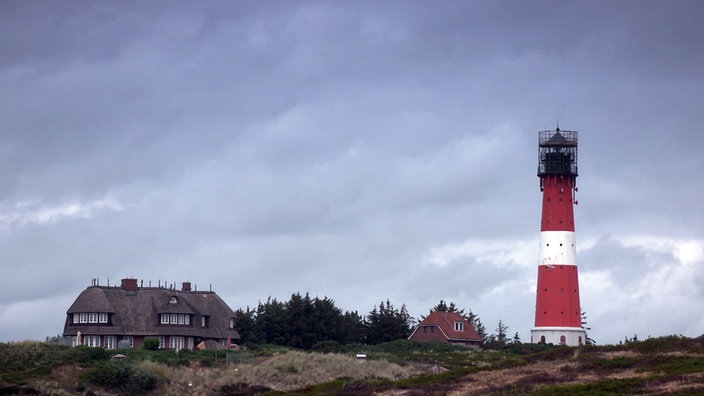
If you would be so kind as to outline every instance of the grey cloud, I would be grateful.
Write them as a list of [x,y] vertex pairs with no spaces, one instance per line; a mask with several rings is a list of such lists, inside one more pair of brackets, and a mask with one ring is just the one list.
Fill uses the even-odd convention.
[[[235,309],[271,295],[286,299],[295,290],[327,295],[348,309],[365,311],[386,297],[421,314],[444,297],[486,314],[486,324],[502,319],[525,338],[531,324],[535,257],[522,257],[501,267],[467,255],[440,269],[424,263],[429,250],[466,241],[524,241],[538,238],[540,201],[536,168],[536,130],[560,127],[580,130],[579,206],[575,207],[578,239],[599,241],[579,254],[585,271],[607,271],[617,284],[629,287],[642,279],[631,275],[645,261],[650,268],[678,268],[674,253],[622,245],[617,238],[640,235],[700,240],[702,211],[697,199],[704,188],[695,171],[701,169],[702,77],[696,20],[702,5],[686,1],[670,4],[529,2],[428,4],[421,2],[301,3],[161,2],[139,3],[77,1],[64,4],[49,2],[0,4],[0,85],[0,170],[0,259],[9,266],[8,284],[19,285],[0,292],[0,312],[9,313],[31,306],[46,314],[41,321],[62,326],[64,311],[49,309],[46,300],[75,295],[94,277],[114,281],[124,276],[211,284]],[[77,202],[87,205],[107,199],[119,203],[121,210],[96,210],[88,216],[64,216],[46,224],[9,222],[19,205],[53,208]],[[1,339],[14,339],[36,325],[0,326]],[[679,317],[665,331],[696,328],[696,323]],[[601,341],[618,341],[623,329],[600,332]],[[605,317],[593,309],[593,327],[608,327]],[[652,323],[650,317],[631,321],[635,331]],[[33,337],[56,333],[49,325]],[[633,302],[656,298],[632,295]]]

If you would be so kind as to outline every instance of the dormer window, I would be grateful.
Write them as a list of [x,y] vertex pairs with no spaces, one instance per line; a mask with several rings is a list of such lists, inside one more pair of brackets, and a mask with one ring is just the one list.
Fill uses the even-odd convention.
[[160,315],[160,324],[181,325],[190,325],[190,314],[171,314],[165,313]]
[[177,304],[178,302],[176,297],[174,296],[172,296],[169,301],[169,304]]
[[454,324],[454,330],[457,331],[463,331],[464,329],[464,324],[465,323],[456,321]]
[[229,327],[230,329],[234,329],[235,327],[235,320],[234,318],[230,318],[229,321]]
[[82,313],[76,313],[72,314],[72,322],[75,324],[81,324],[85,323],[94,324],[108,324],[108,312],[84,312]]

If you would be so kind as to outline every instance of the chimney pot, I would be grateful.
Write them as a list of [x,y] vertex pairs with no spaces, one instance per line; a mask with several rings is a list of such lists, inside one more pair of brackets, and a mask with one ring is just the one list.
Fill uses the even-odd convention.
[[183,282],[182,285],[182,291],[191,291],[191,283],[189,282]]

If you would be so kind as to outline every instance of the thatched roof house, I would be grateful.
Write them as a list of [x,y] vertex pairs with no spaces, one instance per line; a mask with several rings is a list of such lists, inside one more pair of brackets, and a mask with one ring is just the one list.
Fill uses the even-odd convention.
[[111,349],[121,347],[140,347],[146,338],[151,337],[159,339],[161,348],[179,350],[185,348],[192,349],[199,346],[212,349],[229,347],[229,343],[239,339],[239,335],[234,326],[235,312],[213,291],[192,291],[190,282],[184,282],[181,289],[162,287],[139,287],[136,279],[123,279],[120,286],[102,286],[95,284],[89,287],[82,292],[68,310],[63,335],[67,337],[74,337],[74,343]]

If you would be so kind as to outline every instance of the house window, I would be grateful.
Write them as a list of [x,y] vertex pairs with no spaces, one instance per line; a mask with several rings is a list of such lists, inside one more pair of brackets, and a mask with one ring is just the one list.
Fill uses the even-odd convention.
[[160,324],[171,324],[186,325],[190,325],[190,314],[160,314]]
[[108,323],[108,313],[103,312],[98,314],[98,323]]
[[457,331],[463,331],[464,329],[464,323],[462,322],[456,322],[458,321],[454,322],[454,330]]
[[96,313],[88,313],[88,323],[97,323],[98,321],[98,314]]
[[164,336],[160,336],[158,337],[159,341],[159,349],[165,349],[166,347],[166,343],[165,338]]
[[107,349],[115,349],[116,347],[116,337],[114,336],[105,336],[104,339],[104,347]]
[[86,313],[80,313],[80,323],[87,323],[88,321],[88,314]]
[[170,349],[174,349],[175,351],[179,351],[184,348],[185,343],[184,341],[184,337],[179,337],[171,336],[169,339],[169,347]]
[[89,336],[84,336],[83,341],[83,345],[91,347],[100,347],[100,336],[99,336],[87,335]]
[[206,326],[207,328],[207,316],[203,315],[201,318],[201,327],[205,328]]
[[566,343],[566,338],[563,334],[561,337],[560,335],[560,345],[565,345]]
[[229,321],[229,327],[230,329],[234,329],[235,327],[235,320],[234,318],[230,318]]
[[124,336],[123,339],[124,341],[128,341],[129,343],[129,348],[133,348],[134,344],[134,340],[132,336]]
[[178,302],[176,297],[174,296],[172,296],[169,301],[169,304],[176,304]]

